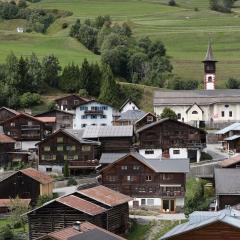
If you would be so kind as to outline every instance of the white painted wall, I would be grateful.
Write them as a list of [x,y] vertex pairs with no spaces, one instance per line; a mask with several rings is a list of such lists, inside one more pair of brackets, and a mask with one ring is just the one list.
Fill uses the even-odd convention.
[[64,173],[62,172],[63,170],[63,166],[57,165],[38,165],[38,170],[43,172],[47,172],[46,169],[48,168],[52,168],[52,172],[48,172],[49,174],[53,173],[60,174]]
[[[134,198],[134,201],[138,201],[139,203],[140,208],[142,206],[147,206],[151,207],[152,206],[157,207],[161,207],[162,203],[162,202],[161,198]],[[148,205],[148,199],[153,199],[153,205]],[[146,199],[146,203],[145,205],[141,205],[141,201],[142,199]],[[132,208],[133,206],[133,201],[130,201],[129,203],[129,207]]]
[[123,113],[129,110],[139,110],[139,109],[134,102],[130,101],[122,108],[121,113]]
[[174,199],[177,201],[175,201],[176,207],[184,207],[184,202],[185,204],[184,199],[184,197],[182,197]]
[[[188,153],[187,148],[170,148],[169,151],[170,159],[180,159],[184,158],[184,159],[188,158]],[[179,154],[174,154],[174,150],[179,150]]]
[[[206,90],[214,90],[215,88],[215,83],[214,85],[215,81],[215,74],[206,74],[205,76],[205,80]],[[211,78],[213,80],[210,81],[207,79]]]
[[40,141],[22,141],[18,143],[21,144],[21,150],[26,151],[27,151],[32,148],[38,148],[34,145]]
[[[94,124],[98,126],[105,124],[105,125],[110,126],[112,125],[113,117],[113,109],[111,106],[97,102],[90,102],[92,103],[87,103],[76,108],[75,117],[73,120],[73,127],[74,129],[78,129],[82,128],[82,124],[86,124],[86,126],[92,125]],[[96,119],[92,119],[90,115],[87,115],[87,118],[85,119],[82,118],[82,116],[85,116],[84,111],[86,111],[81,109],[82,106],[87,107],[89,111],[90,109],[91,111],[91,107],[100,107],[107,106],[107,110],[103,110],[103,114],[107,117],[105,118],[101,118],[101,115],[97,115],[97,117]]]
[[196,104],[195,104],[188,110],[187,115],[187,122],[194,121],[199,121],[203,120],[203,112],[201,108]]
[[[147,159],[161,159],[162,155],[162,149],[140,149],[139,152],[141,155]],[[152,154],[146,154],[145,151],[147,150],[152,150],[155,152]]]

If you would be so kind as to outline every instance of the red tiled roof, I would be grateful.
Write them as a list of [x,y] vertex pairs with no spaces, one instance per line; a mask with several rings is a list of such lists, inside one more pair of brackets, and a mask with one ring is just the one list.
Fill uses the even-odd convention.
[[22,117],[30,118],[31,120],[36,121],[43,123],[44,123],[44,122],[33,116],[29,114],[21,112],[22,113],[17,114],[19,115],[13,116],[13,117],[6,120],[1,123],[4,123],[15,120],[16,119]]
[[36,117],[37,119],[45,123],[55,123],[56,121],[56,117]]
[[109,206],[114,206],[128,202],[132,200],[132,198],[126,195],[120,193],[104,186],[102,185],[98,185],[100,186],[91,187],[93,188],[83,189],[78,191],[79,193],[95,200],[103,203]]
[[15,143],[16,141],[12,138],[4,134],[0,134],[0,143]]
[[108,235],[113,236],[117,239],[122,240],[124,240],[125,239],[115,234],[108,231],[93,224],[88,222],[81,222],[80,225],[80,231],[75,229],[73,228],[75,227],[69,227],[53,232],[48,234],[47,236],[49,236],[52,238],[60,240],[67,240],[72,237],[79,235],[92,230],[97,229],[108,234]]
[[27,168],[19,171],[26,175],[37,181],[42,184],[47,184],[53,182],[53,180],[50,176],[35,169],[31,168]]
[[57,201],[73,208],[88,214],[93,216],[97,215],[106,211],[106,209],[88,201],[80,198],[73,195],[71,195],[57,199]]
[[240,153],[239,155],[229,158],[219,162],[219,165],[224,168],[224,167],[228,167],[234,164],[236,164],[240,162]]
[[4,109],[16,115],[17,115],[21,114],[17,111],[16,110],[5,107],[1,107],[0,110],[3,109]]
[[[0,199],[0,207],[10,207],[11,205],[11,199]],[[29,205],[31,201],[31,199],[19,199],[21,202],[26,204]]]

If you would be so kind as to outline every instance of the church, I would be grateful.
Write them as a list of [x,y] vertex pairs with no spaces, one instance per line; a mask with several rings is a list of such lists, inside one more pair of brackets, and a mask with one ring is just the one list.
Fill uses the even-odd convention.
[[161,90],[154,93],[153,103],[154,111],[157,116],[160,116],[164,108],[171,108],[177,115],[178,120],[199,127],[203,126],[214,127],[222,127],[233,122],[240,121],[240,89],[215,89],[216,83],[216,64],[217,62],[214,58],[211,43],[209,43],[206,56],[203,62],[204,68],[204,90]]

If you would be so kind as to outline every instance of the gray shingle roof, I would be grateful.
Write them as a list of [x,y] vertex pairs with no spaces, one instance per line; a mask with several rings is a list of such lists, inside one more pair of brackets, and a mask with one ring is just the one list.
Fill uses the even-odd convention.
[[189,215],[189,222],[181,224],[175,227],[164,235],[164,236],[159,239],[163,240],[170,239],[181,234],[183,234],[187,232],[195,230],[215,222],[222,222],[231,225],[240,229],[240,212],[236,210],[232,209],[231,210],[227,209],[226,209],[216,212],[193,212],[193,213]]
[[206,90],[165,90],[155,91],[154,96],[153,102],[154,106],[163,105],[191,105],[195,103],[199,105],[209,105],[215,103],[231,103],[240,102],[240,90],[238,89],[217,89],[215,90],[210,90],[212,91]]
[[216,132],[215,134],[220,134],[218,135],[224,134],[230,131],[236,130],[240,130],[240,123],[239,122],[235,122],[237,123],[234,123]]
[[240,138],[240,135],[235,135],[231,136],[227,138],[223,139],[227,141],[232,141],[236,139]]
[[207,61],[216,62],[214,59],[213,52],[211,44],[211,42],[209,42],[208,47],[204,61]]
[[131,125],[127,125],[129,126],[87,126],[84,131],[83,138],[92,138],[109,137],[132,137],[133,135],[133,126]]
[[117,121],[121,120],[136,121],[141,118],[146,114],[144,111],[138,110],[128,110],[128,111],[121,113],[119,119],[118,117]]
[[240,195],[240,169],[236,168],[215,168],[214,173],[215,171],[215,184],[216,194],[219,195],[223,194],[230,195]]
[[129,154],[127,153],[102,153],[99,163],[104,164],[110,164],[127,155]]

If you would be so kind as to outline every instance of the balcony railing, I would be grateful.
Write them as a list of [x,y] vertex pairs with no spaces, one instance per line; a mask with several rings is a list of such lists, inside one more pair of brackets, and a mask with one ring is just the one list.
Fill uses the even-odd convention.
[[21,130],[26,131],[36,130],[40,130],[40,125],[21,125]]
[[85,109],[84,114],[89,115],[103,115],[103,110],[86,110]]
[[98,160],[88,160],[82,161],[72,160],[74,161],[69,160],[69,166],[70,168],[85,167],[96,167],[98,164]]

